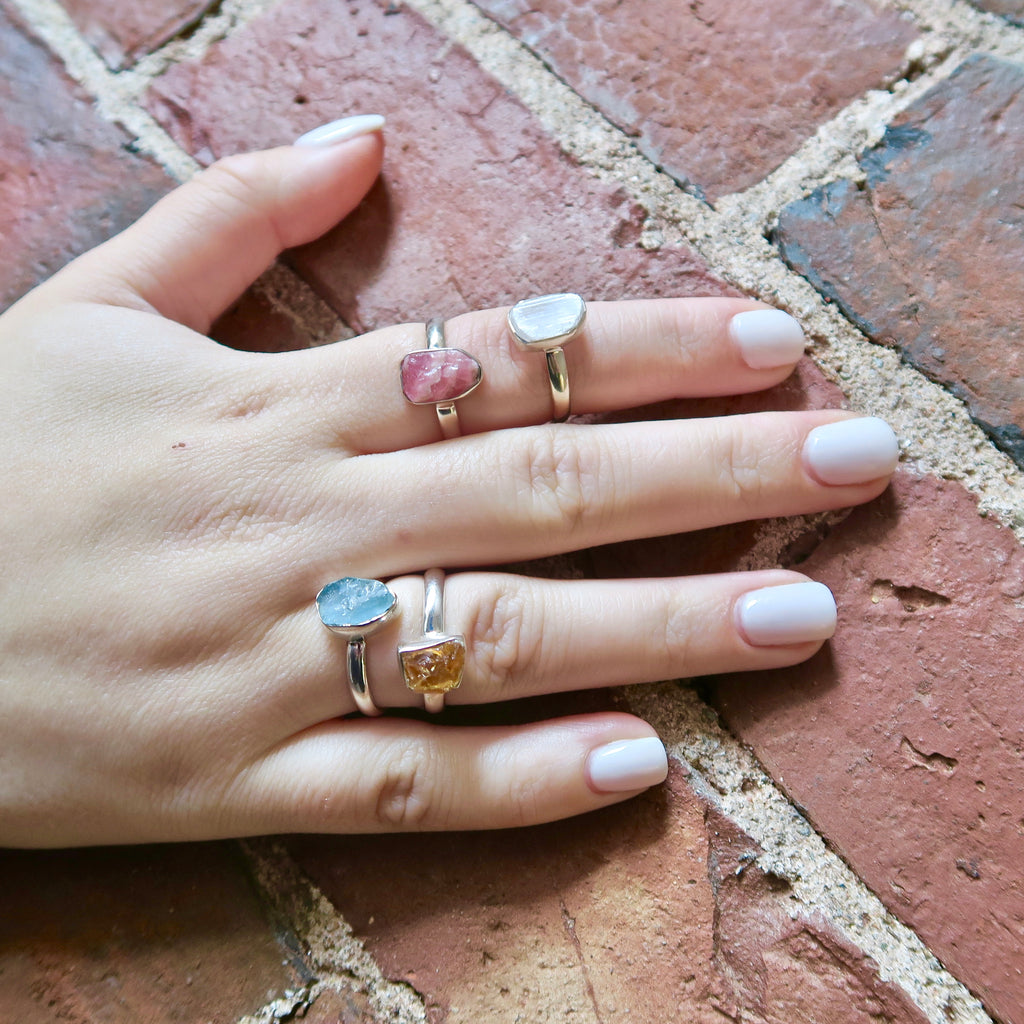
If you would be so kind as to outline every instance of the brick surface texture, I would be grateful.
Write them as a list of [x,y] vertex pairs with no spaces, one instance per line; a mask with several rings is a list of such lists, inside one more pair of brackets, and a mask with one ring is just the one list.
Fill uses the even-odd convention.
[[121,68],[135,61],[138,57],[151,52],[198,21],[202,15],[215,6],[215,0],[175,0],[169,3],[164,0],[138,0],[130,4],[117,0],[69,0],[64,6],[74,22],[110,67]]
[[788,262],[839,303],[874,341],[898,346],[923,371],[965,399],[976,419],[1019,464],[1024,466],[1024,335],[1018,301],[1024,246],[1021,230],[1024,196],[1024,69],[1019,64],[975,57],[896,119],[879,147],[859,157],[866,176],[863,188],[841,179],[784,210],[777,235]]
[[901,69],[905,49],[916,34],[910,23],[866,0],[798,0],[780,5],[756,0],[708,0],[682,5],[671,0],[610,0],[581,4],[568,0],[479,0],[479,5],[519,37],[620,128],[635,137],[643,153],[674,176],[710,198],[751,186],[773,170],[825,121],[864,90],[881,87]]
[[829,647],[803,666],[755,679],[741,676],[712,683],[714,698],[729,725],[750,745],[797,803],[896,914],[913,925],[946,963],[973,984],[1006,1020],[1019,1020],[1024,988],[1020,957],[991,955],[1004,942],[1009,949],[1024,950],[1024,894],[1021,887],[1021,847],[1024,830],[1024,794],[1021,789],[1024,726],[1019,711],[1021,599],[1024,595],[1024,552],[1008,530],[976,516],[971,498],[956,486],[902,473],[884,497],[852,513],[799,567],[831,587],[842,610],[840,627]]
[[338,906],[390,976],[410,983],[425,996],[431,1023],[486,1020],[495,1024],[569,1019],[595,1024],[612,1019],[711,1022],[727,1019],[790,1024],[795,1021],[923,1023],[924,1019],[898,990],[880,981],[873,964],[822,923],[789,914],[786,882],[764,874],[752,862],[759,849],[746,835],[700,800],[677,769],[665,790],[582,819],[511,833],[294,840],[295,856]]
[[[693,685],[824,839],[877,897],[984,1006],[927,1011],[839,928],[842,891],[811,908],[766,862],[754,838],[721,810],[713,785],[694,767],[673,760],[668,785],[586,818],[500,834],[286,838],[280,854],[326,896],[325,902],[290,876],[256,882],[235,844],[0,854],[0,1020],[123,1022],[282,1020],[369,1024],[398,1019],[385,983],[418,1000],[431,1024],[574,1021],[908,1024],[1024,1024],[1024,732],[1020,710],[1024,551],[1009,525],[985,515],[961,481],[931,476],[920,461],[949,448],[984,481],[1006,481],[1024,523],[1018,467],[1024,467],[1024,337],[1020,323],[1024,171],[1024,6],[1007,0],[956,6],[958,54],[978,49],[982,22],[1001,26],[1001,56],[980,52],[952,68],[907,56],[908,47],[935,41],[919,5],[861,1],[486,0],[459,5],[446,31],[503,42],[522,72],[510,92],[463,45],[410,6],[388,0],[280,0],[259,14],[248,2],[63,0],[72,42],[93,48],[104,105],[73,79],[32,22],[54,15],[48,4],[0,0],[0,308],[133,219],[173,184],[149,153],[171,144],[206,164],[228,153],[286,143],[316,125],[357,112],[388,116],[386,170],[357,212],[318,242],[283,255],[284,274],[324,303],[309,318],[295,296],[255,287],[214,328],[218,340],[270,353],[388,324],[509,303],[530,294],[574,289],[589,298],[740,293],[728,260],[766,269],[762,297],[806,314],[834,368],[842,345],[877,360],[879,344],[897,349],[912,367],[913,396],[879,378],[873,407],[916,401],[929,427],[882,498],[849,514],[766,527],[753,523],[598,548],[519,569],[539,574],[613,577],[721,572],[777,562],[831,586],[840,606],[840,630],[818,656],[796,669],[696,681]],[[723,415],[770,409],[864,408],[807,356],[786,383],[756,396],[665,404],[603,417],[605,421]],[[727,210],[797,152],[857,135],[850,127],[867,93],[886,129],[879,144],[815,170],[813,189],[770,184],[782,197],[753,229]],[[578,711],[631,708],[628,690],[447,711],[447,724],[525,721]],[[592,155],[570,145],[526,105],[544,84],[570,87],[596,114]],[[661,168],[679,182],[677,220],[707,213],[693,243],[652,241],[645,197],[667,186]],[[981,427],[971,449],[944,433],[934,404],[953,393]],[[604,127],[640,153],[651,191],[600,148]],[[217,39],[142,61],[219,12]],[[363,960],[338,964],[347,922],[382,974],[373,981]],[[124,126],[123,107],[154,118],[138,140]],[[908,73],[932,77],[919,95],[896,80]]]
[[192,846],[57,852],[0,852],[0,875],[3,879],[0,920],[0,1019],[7,1021],[100,1021],[118,1024],[171,1021],[205,1021],[229,1024],[295,985],[299,979],[284,948],[279,946],[238,854],[231,844],[201,844]]
[[0,229],[6,251],[19,257],[4,259],[0,265],[0,309],[74,257],[129,224],[173,184],[157,166],[129,151],[130,136],[99,118],[87,94],[67,77],[57,60],[26,29],[11,7],[0,3],[0,199]]
[[212,49],[201,63],[179,65],[157,80],[148,101],[151,110],[184,147],[203,161],[252,146],[281,144],[312,126],[351,112],[381,111],[389,118],[389,136],[400,141],[388,153],[386,175],[353,217],[323,239],[291,255],[290,261],[351,326],[359,330],[516,301],[521,295],[573,289],[594,299],[623,295],[708,294],[725,289],[687,249],[649,253],[638,246],[643,212],[618,189],[603,186],[571,164],[525,110],[458,47],[452,47],[417,14],[370,3],[353,5],[340,20],[331,0],[303,0],[280,6],[246,30]]

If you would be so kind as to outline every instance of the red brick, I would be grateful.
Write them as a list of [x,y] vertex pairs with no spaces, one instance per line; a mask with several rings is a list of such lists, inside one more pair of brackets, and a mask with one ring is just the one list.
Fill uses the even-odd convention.
[[29,34],[18,18],[6,8],[0,8],[0,109],[0,223],[3,227],[5,257],[0,265],[0,310],[77,255],[122,229],[174,185],[161,169],[131,151],[127,135],[98,117],[89,98],[64,73],[50,53]]
[[111,68],[120,68],[155,50],[199,21],[205,13],[215,6],[215,0],[93,0],[64,0],[63,6],[85,37]]
[[126,1024],[198,1021],[230,1024],[300,983],[263,913],[233,844],[194,844],[185,846],[0,853],[3,890],[0,899],[0,1018],[6,1021],[59,1022],[99,1021]]
[[862,1024],[883,1019],[900,1024],[923,1024],[924,1018],[899,990],[880,981],[874,964],[822,922],[791,915],[787,884],[756,868],[757,845],[699,799],[676,768],[668,785],[618,807],[566,822],[509,833],[290,839],[290,848],[355,929],[389,977],[411,984],[426,998],[430,1021],[486,1021],[490,1024],[561,1019],[718,1022],[725,1018],[788,1024],[834,1020]]
[[570,85],[624,131],[636,136],[640,150],[674,177],[711,198],[754,185],[787,158],[822,124],[865,90],[880,87],[900,71],[906,48],[917,32],[907,20],[866,0],[791,0],[766,4],[763,0],[702,0],[684,5],[673,0],[595,0],[584,5],[571,0],[476,0],[477,4],[523,40]]
[[799,568],[834,589],[841,618],[834,640],[811,662],[784,671],[724,678],[708,686],[725,719],[833,845],[898,917],[914,928],[945,965],[984,1000],[989,1011],[1008,1024],[1024,1022],[1024,979],[1019,952],[1024,949],[1024,794],[1021,787],[1024,726],[1019,710],[1024,553],[1010,531],[977,515],[974,500],[958,484],[901,474],[884,497],[852,513]]
[[199,63],[178,65],[156,81],[146,103],[177,140],[202,160],[242,149],[287,142],[314,125],[351,113],[378,111],[388,116],[388,153],[383,177],[356,214],[321,241],[291,255],[291,262],[356,330],[485,307],[548,291],[575,290],[590,298],[668,294],[723,293],[725,288],[687,248],[648,252],[638,245],[643,213],[617,189],[601,183],[570,161],[542,131],[535,120],[468,56],[408,9],[365,1],[340,7],[329,0],[303,0],[276,7],[237,35],[214,46]]
[[899,347],[918,368],[965,400],[972,414],[1000,446],[1024,467],[1024,324],[1020,316],[1020,295],[1024,287],[1024,236],[1021,231],[1024,202],[1024,68],[987,57],[971,59],[897,118],[879,147],[859,157],[867,179],[862,188],[842,179],[783,210],[778,236],[786,260],[833,300],[876,342]]

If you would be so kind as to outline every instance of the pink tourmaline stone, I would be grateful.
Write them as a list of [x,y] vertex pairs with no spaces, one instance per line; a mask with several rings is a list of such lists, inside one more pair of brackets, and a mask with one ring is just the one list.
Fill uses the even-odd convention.
[[474,357],[459,349],[444,348],[417,350],[406,355],[401,362],[401,378],[403,394],[413,404],[433,404],[453,401],[465,396],[480,382],[482,374],[480,365]]

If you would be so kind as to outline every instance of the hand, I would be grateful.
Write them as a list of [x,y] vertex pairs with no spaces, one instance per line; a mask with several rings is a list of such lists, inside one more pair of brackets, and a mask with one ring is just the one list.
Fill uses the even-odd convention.
[[[0,317],[5,468],[0,514],[5,570],[0,591],[0,844],[32,846],[195,839],[273,832],[488,828],[532,823],[583,812],[630,796],[665,776],[665,753],[647,723],[608,712],[514,727],[453,727],[407,718],[342,718],[356,710],[345,680],[345,642],[322,628],[312,599],[326,582],[347,575],[389,580],[400,614],[366,642],[375,702],[386,708],[421,703],[402,683],[394,650],[420,633],[425,568],[447,568],[446,628],[467,637],[466,678],[449,703],[485,703],[553,691],[794,664],[813,653],[834,625],[834,607],[825,589],[783,570],[685,579],[556,582],[457,570],[746,519],[844,507],[880,494],[896,461],[895,440],[882,424],[833,410],[614,425],[553,424],[544,359],[511,346],[503,309],[470,313],[447,323],[448,345],[472,352],[484,367],[484,384],[459,403],[463,437],[442,441],[433,407],[407,404],[397,383],[402,355],[424,346],[423,325],[399,325],[320,349],[272,355],[230,351],[204,337],[212,322],[283,249],[316,238],[352,210],[380,172],[382,137],[373,129],[341,143],[294,146],[224,159],[160,202],[136,226],[75,261]],[[583,335],[566,348],[575,412],[606,411],[677,396],[737,393],[769,387],[789,374],[803,344],[794,323],[747,300],[705,299],[592,304]]]

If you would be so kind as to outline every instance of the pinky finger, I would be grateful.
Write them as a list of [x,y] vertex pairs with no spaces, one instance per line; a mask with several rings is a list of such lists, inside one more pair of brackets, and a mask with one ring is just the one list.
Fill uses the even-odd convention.
[[609,712],[554,720],[523,726],[479,727],[445,727],[406,719],[330,720],[291,738],[248,771],[233,792],[244,820],[226,823],[233,834],[295,831],[343,833],[493,829],[529,825],[568,817],[621,801],[665,780],[668,769],[665,747],[646,723],[632,716]]

